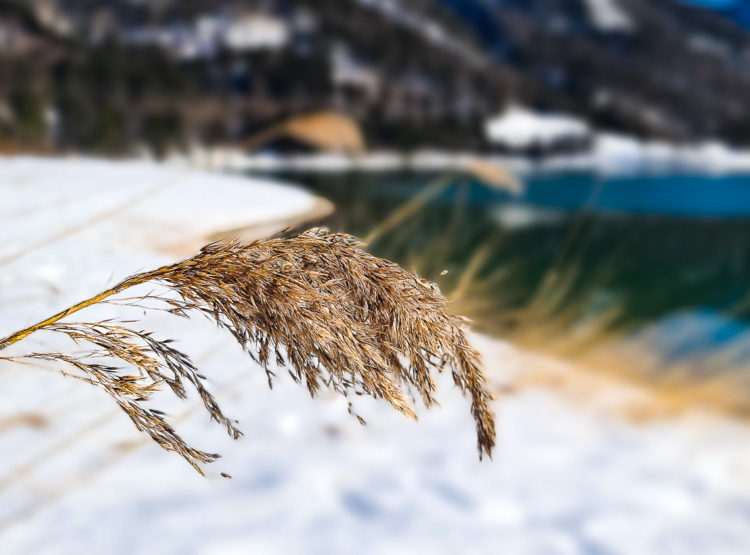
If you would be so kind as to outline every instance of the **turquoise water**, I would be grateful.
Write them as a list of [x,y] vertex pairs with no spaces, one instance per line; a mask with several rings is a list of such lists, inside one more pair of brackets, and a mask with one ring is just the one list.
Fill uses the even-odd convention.
[[558,207],[570,210],[579,210],[588,205],[598,212],[611,211],[633,214],[646,214],[680,216],[691,218],[750,218],[750,177],[741,175],[721,176],[637,176],[613,178],[599,178],[588,175],[572,174],[531,179],[523,200],[534,205]]
[[[750,218],[750,176],[740,175],[718,176],[693,176],[689,175],[657,176],[599,177],[584,172],[536,177],[526,180],[526,189],[521,198],[516,199],[503,192],[483,186],[477,181],[466,180],[470,193],[460,187],[453,187],[440,196],[439,202],[463,202],[473,205],[484,205],[514,203],[544,208],[555,208],[567,211],[577,211],[588,208],[600,213],[611,212],[673,216],[684,216],[690,218]],[[320,190],[340,194],[350,178],[357,189],[375,199],[386,198],[407,198],[431,179],[429,175],[356,176],[343,176],[344,182],[340,183],[342,176],[307,176],[302,180]]]
[[[637,176],[607,179],[581,174],[537,177],[526,182],[526,193],[518,199],[467,178],[457,179],[419,210],[376,239],[369,248],[440,284],[446,293],[461,292],[460,309],[474,319],[478,328],[501,336],[515,333],[523,327],[539,327],[553,322],[556,335],[575,335],[591,328],[628,338],[641,337],[668,362],[695,361],[696,371],[722,371],[699,364],[718,352],[728,352],[722,362],[728,369],[750,362],[750,176]],[[334,229],[364,237],[437,177],[429,174],[288,175],[335,202],[337,212],[323,223]]]

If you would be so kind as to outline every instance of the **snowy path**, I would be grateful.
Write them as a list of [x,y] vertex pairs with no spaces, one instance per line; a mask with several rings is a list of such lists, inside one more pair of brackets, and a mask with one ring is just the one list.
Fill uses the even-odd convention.
[[[494,461],[478,462],[468,403],[443,379],[440,410],[422,411],[420,423],[412,423],[379,403],[364,401],[357,407],[369,423],[365,428],[347,414],[345,401],[331,396],[314,400],[285,377],[269,392],[263,372],[253,367],[235,344],[207,322],[179,322],[157,315],[149,323],[163,337],[176,337],[197,362],[227,413],[239,419],[246,437],[234,443],[191,402],[170,404],[170,415],[191,444],[224,454],[203,479],[180,459],[145,439],[105,396],[85,385],[41,369],[0,364],[0,553],[501,553],[505,554],[646,553],[747,553],[750,546],[750,434],[744,426],[698,414],[636,427],[596,403],[576,404],[548,390],[528,388],[502,395],[495,404],[499,418],[499,442]],[[0,162],[0,336],[97,291],[132,272],[169,261],[174,243],[265,219],[287,217],[307,212],[315,199],[303,191],[240,178],[183,172],[148,164],[24,159]],[[541,364],[568,373],[565,365],[523,353],[506,344],[477,336],[475,340],[498,389]]]

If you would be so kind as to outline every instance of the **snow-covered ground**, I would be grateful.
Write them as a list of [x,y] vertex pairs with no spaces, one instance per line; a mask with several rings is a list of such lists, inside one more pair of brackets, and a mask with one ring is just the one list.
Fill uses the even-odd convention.
[[[442,408],[423,412],[417,424],[379,403],[363,400],[357,408],[369,423],[363,428],[347,412],[346,402],[330,395],[314,400],[283,375],[271,392],[264,376],[228,337],[206,322],[176,322],[165,316],[152,316],[148,323],[159,337],[176,337],[197,362],[227,413],[239,419],[246,437],[232,442],[193,401],[168,405],[171,416],[191,444],[225,455],[201,478],[184,461],[146,440],[105,396],[86,385],[39,368],[0,363],[0,553],[498,553],[509,554],[644,553],[747,553],[750,548],[750,432],[743,425],[698,412],[636,426],[620,415],[622,403],[648,402],[649,392],[610,383],[579,397],[525,378],[542,370],[549,384],[587,378],[569,366],[481,336],[474,337],[498,397],[499,436],[494,461],[478,461],[467,401],[444,378],[440,394]],[[173,243],[268,218],[284,219],[307,212],[315,199],[303,191],[266,182],[173,169],[145,163],[37,160],[0,160],[0,336],[112,284],[128,273],[173,260]],[[27,338],[37,347],[46,338]]]

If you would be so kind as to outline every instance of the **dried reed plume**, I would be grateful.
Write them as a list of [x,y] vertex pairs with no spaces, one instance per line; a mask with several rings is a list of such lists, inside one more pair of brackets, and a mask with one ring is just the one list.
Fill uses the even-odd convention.
[[281,138],[294,138],[311,146],[325,150],[347,152],[351,154],[362,154],[365,149],[365,142],[362,131],[356,121],[348,116],[331,110],[324,110],[306,114],[296,115],[264,129],[246,138],[240,145],[244,150],[253,151],[274,140]]
[[[162,448],[179,453],[201,474],[201,465],[220,456],[188,447],[159,411],[143,405],[165,383],[180,399],[186,397],[186,386],[196,389],[212,418],[224,426],[235,440],[242,432],[223,414],[189,357],[171,347],[170,340],[158,340],[149,333],[130,329],[124,322],[63,323],[67,316],[144,282],[167,286],[164,294],[152,293],[142,297],[181,317],[201,312],[229,332],[252,357],[265,367],[270,386],[273,375],[270,363],[286,366],[294,380],[304,383],[313,397],[324,385],[342,394],[365,394],[384,399],[405,415],[416,417],[406,394],[415,390],[427,407],[434,403],[435,384],[429,369],[451,367],[455,384],[471,397],[471,411],[476,422],[479,454],[491,455],[495,434],[493,417],[477,353],[471,348],[462,329],[463,320],[445,313],[445,300],[436,285],[414,277],[394,263],[369,255],[351,236],[311,230],[295,237],[267,239],[250,243],[214,243],[203,248],[199,254],[181,262],[131,276],[114,287],[0,341],[0,351],[39,330],[62,334],[91,349],[74,355],[61,352],[33,353],[4,359],[44,359],[67,364],[71,375],[107,391],[141,431],[148,433]],[[114,364],[127,365],[128,371]]]

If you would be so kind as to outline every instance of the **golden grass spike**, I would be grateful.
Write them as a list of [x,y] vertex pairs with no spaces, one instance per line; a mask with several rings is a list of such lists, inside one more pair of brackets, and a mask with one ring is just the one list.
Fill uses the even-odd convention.
[[281,122],[266,128],[244,140],[240,146],[246,149],[252,151],[271,141],[284,137],[293,138],[323,150],[346,152],[352,154],[362,154],[365,150],[365,142],[363,134],[357,122],[349,116],[330,110],[323,110],[306,114],[294,116]]
[[290,136],[326,150],[343,151],[355,154],[361,154],[365,149],[365,141],[359,126],[351,117],[332,111],[322,111],[296,117],[285,122],[284,127],[286,134]]
[[523,191],[523,185],[516,175],[504,166],[498,163],[479,158],[473,158],[461,166],[463,170],[493,188],[507,191],[514,195],[520,195]]
[[[285,365],[296,382],[304,383],[313,397],[324,386],[346,395],[353,392],[387,400],[396,410],[414,418],[407,393],[416,390],[427,407],[434,403],[435,384],[429,370],[451,367],[455,384],[471,397],[471,410],[476,423],[479,455],[491,455],[495,436],[494,419],[477,352],[468,344],[460,319],[445,313],[445,299],[435,284],[416,278],[396,264],[367,254],[353,237],[320,230],[311,230],[295,237],[268,239],[249,243],[210,244],[190,259],[130,277],[114,287],[0,341],[0,350],[40,330],[64,334],[79,344],[88,343],[93,349],[82,354],[32,353],[14,358],[38,358],[61,362],[72,368],[72,375],[105,390],[131,418],[139,430],[145,431],[163,448],[177,452],[200,472],[201,466],[219,456],[190,448],[157,410],[145,408],[142,403],[165,384],[179,397],[184,397],[186,384],[196,389],[212,418],[225,426],[234,439],[242,433],[224,416],[188,357],[146,332],[135,331],[114,322],[80,323],[62,322],[66,317],[136,285],[154,281],[178,295],[147,294],[150,301],[159,301],[177,316],[203,313],[231,333],[247,352],[264,366],[271,381],[270,363]],[[100,363],[103,358],[127,364],[131,371]]]

